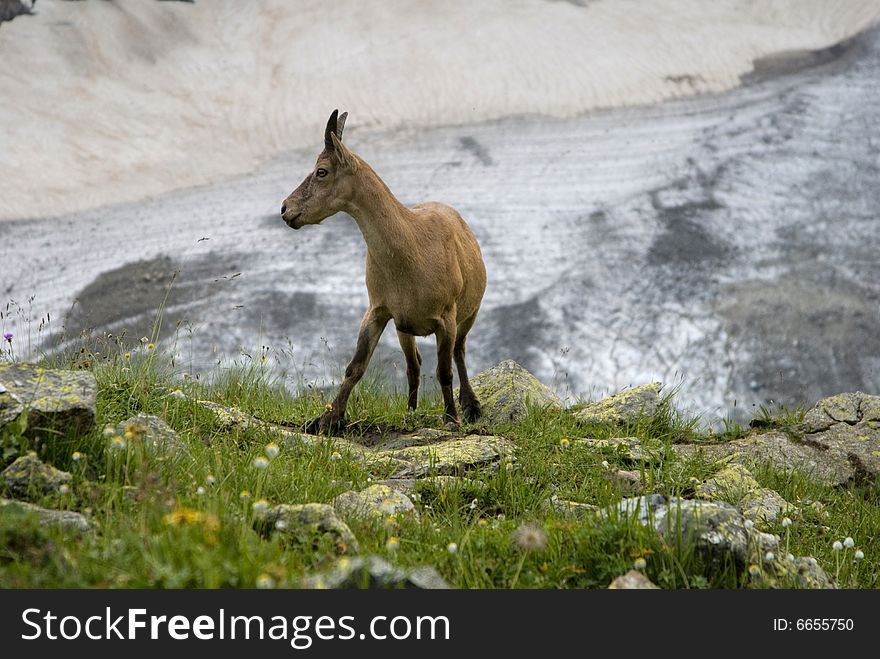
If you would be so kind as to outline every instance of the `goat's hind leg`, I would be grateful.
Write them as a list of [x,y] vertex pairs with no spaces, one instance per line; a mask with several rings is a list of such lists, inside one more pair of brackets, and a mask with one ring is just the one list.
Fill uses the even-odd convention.
[[401,348],[406,358],[406,369],[409,393],[408,404],[409,409],[414,410],[417,408],[418,398],[418,391],[420,384],[420,375],[422,359],[417,346],[414,336],[397,331]]
[[344,426],[344,418],[348,400],[352,390],[363,376],[378,342],[390,317],[383,309],[370,308],[361,322],[355,354],[348,366],[345,373],[345,377],[337,395],[329,409],[306,425],[305,432],[312,434],[341,430]]
[[468,422],[474,422],[481,416],[481,406],[470,384],[465,362],[467,334],[475,321],[476,314],[474,314],[459,325],[453,351],[454,358],[460,382],[459,402],[464,419]]
[[436,331],[438,360],[437,371],[437,378],[441,387],[445,408],[445,422],[459,425],[460,421],[456,410],[453,393],[453,380],[452,363],[453,351],[456,335],[456,326],[454,320],[444,319],[441,326]]

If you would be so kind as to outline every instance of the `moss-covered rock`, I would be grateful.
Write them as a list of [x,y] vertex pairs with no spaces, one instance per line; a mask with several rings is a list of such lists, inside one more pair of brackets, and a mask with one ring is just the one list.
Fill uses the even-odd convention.
[[406,570],[393,566],[378,556],[340,558],[331,569],[323,573],[307,577],[301,582],[302,588],[315,589],[353,589],[357,588],[378,589],[448,589],[449,585],[433,567],[424,567]]
[[186,447],[176,432],[161,419],[155,415],[138,414],[112,427],[105,430],[105,434],[122,437],[130,446],[144,446],[148,451],[159,454],[172,455],[177,455],[188,452]]
[[842,486],[851,484],[868,485],[875,483],[880,472],[880,396],[857,392],[841,394],[820,400],[806,415],[801,423],[790,428],[752,435],[721,444],[707,445],[676,445],[672,448],[679,456],[688,457],[699,455],[708,460],[719,460],[726,457],[745,463],[769,463],[777,468],[799,471],[828,484]]
[[663,385],[659,383],[650,383],[626,390],[598,401],[586,404],[575,411],[575,417],[580,421],[591,424],[613,424],[618,425],[631,424],[641,418],[653,416],[657,411],[660,401],[660,391]]
[[91,523],[81,514],[73,511],[49,509],[40,507],[26,502],[0,498],[0,515],[9,512],[17,512],[37,516],[42,524],[62,526],[66,529],[78,532],[85,532],[91,529]]
[[408,496],[387,485],[381,484],[375,484],[363,490],[344,492],[333,499],[332,505],[338,512],[357,516],[379,518],[390,516],[410,516],[418,519],[418,511]]
[[490,425],[495,425],[520,422],[529,410],[527,406],[561,408],[562,403],[557,394],[528,371],[512,360],[505,360],[472,378],[471,383],[482,409],[482,415],[480,420]]
[[745,517],[760,525],[774,524],[781,517],[792,513],[794,508],[772,489],[761,487],[747,468],[741,464],[733,463],[721,470],[696,488],[695,497],[708,500],[720,500],[730,503],[738,508]]
[[629,572],[614,579],[608,587],[608,589],[660,589],[656,585],[647,578],[643,573],[636,570],[630,570]]
[[356,553],[360,550],[357,540],[351,530],[339,517],[334,509],[329,505],[316,503],[294,505],[280,504],[269,509],[255,519],[255,528],[265,534],[280,533],[290,540],[319,550],[328,543],[336,554]]
[[49,369],[26,363],[0,363],[0,428],[24,415],[25,423],[25,437],[52,437],[56,431],[86,433],[93,427],[95,421],[97,385],[93,374],[83,371]]
[[13,497],[19,499],[38,499],[48,495],[61,493],[62,489],[69,486],[72,480],[72,474],[57,469],[42,462],[35,454],[31,453],[20,457],[0,473],[0,483],[5,491]]

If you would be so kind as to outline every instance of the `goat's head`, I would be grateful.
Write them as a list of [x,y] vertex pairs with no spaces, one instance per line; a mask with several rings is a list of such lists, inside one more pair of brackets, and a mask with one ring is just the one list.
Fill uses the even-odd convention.
[[338,110],[334,110],[329,119],[325,130],[324,141],[324,149],[319,155],[314,169],[292,193],[284,201],[281,208],[281,216],[285,223],[294,229],[310,224],[317,224],[336,213],[345,209],[354,192],[354,173],[357,166],[355,157],[342,143],[342,136],[347,113],[338,114]]

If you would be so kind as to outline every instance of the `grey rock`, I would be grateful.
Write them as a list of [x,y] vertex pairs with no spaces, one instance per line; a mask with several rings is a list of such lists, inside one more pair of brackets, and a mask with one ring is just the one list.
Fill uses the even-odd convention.
[[401,449],[380,451],[364,456],[372,467],[384,467],[393,470],[393,478],[419,478],[430,475],[459,475],[478,467],[484,467],[499,463],[502,459],[512,457],[515,448],[512,442],[501,437],[491,436],[470,435],[459,439],[446,440],[435,444],[416,446],[408,446]]
[[630,471],[613,468],[603,472],[603,477],[621,494],[625,496],[631,496],[641,494],[642,490],[642,476],[640,472],[636,471]]
[[643,573],[636,570],[630,570],[629,572],[614,579],[608,587],[608,589],[660,589],[656,585],[647,578]]
[[400,588],[415,589],[448,589],[449,585],[433,567],[424,567],[408,570],[395,567],[378,556],[340,558],[331,569],[325,572],[307,577],[301,582],[302,588],[315,589],[350,589],[357,588],[380,589],[396,589]]
[[42,462],[35,454],[32,453],[18,458],[0,473],[0,482],[11,496],[18,499],[24,499],[39,498],[47,495],[59,493],[61,486],[68,485],[73,481],[70,473],[59,470]]
[[27,363],[0,363],[0,385],[4,391],[0,395],[0,427],[20,417],[23,413],[26,423],[25,436],[32,438],[40,437],[44,440],[51,435],[42,430],[88,432],[95,422],[97,385],[95,377],[92,373],[81,371],[48,369]]
[[337,554],[356,554],[359,550],[358,542],[351,530],[339,517],[330,505],[315,503],[293,505],[283,504],[274,506],[255,519],[255,527],[264,534],[281,533],[289,540],[319,549],[322,542],[329,542]]
[[409,497],[388,485],[382,484],[375,484],[363,490],[344,492],[333,499],[332,506],[340,513],[366,517],[407,516],[418,518],[418,512]]
[[571,519],[582,519],[594,514],[599,511],[598,507],[594,505],[551,497],[542,502],[540,508],[543,513],[554,514],[560,517]]
[[633,462],[641,462],[650,463],[658,461],[662,456],[661,449],[646,448],[638,438],[632,437],[620,438],[596,439],[589,438],[570,440],[570,446],[575,447],[580,446],[599,451],[611,452],[618,457]]
[[696,488],[695,497],[710,500],[723,500],[739,508],[745,518],[761,525],[773,524],[784,515],[791,514],[795,508],[772,489],[761,487],[745,466],[737,463],[727,466]]
[[880,396],[858,392],[841,394],[820,400],[805,416],[803,422],[785,432],[776,430],[714,445],[674,445],[673,450],[682,457],[700,456],[709,460],[718,460],[730,456],[743,463],[768,463],[785,470],[796,470],[829,484],[839,486],[876,483],[880,467]]
[[537,379],[534,375],[512,360],[505,360],[471,378],[471,384],[481,405],[482,411],[481,421],[491,425],[518,423],[526,416],[529,406],[540,407],[562,408],[562,402],[556,393]]
[[592,424],[614,424],[621,425],[633,423],[641,418],[653,416],[657,411],[660,401],[660,391],[663,385],[659,383],[649,383],[613,395],[596,402],[588,403],[576,409],[575,416],[579,421]]
[[112,427],[105,428],[105,434],[119,436],[132,446],[144,446],[149,452],[168,455],[175,455],[187,452],[186,446],[175,431],[157,416],[142,414],[138,414]]
[[24,513],[37,515],[42,523],[49,525],[58,525],[72,531],[85,532],[91,529],[92,525],[82,514],[71,511],[50,509],[40,507],[26,502],[0,498],[0,515],[8,511],[18,511]]

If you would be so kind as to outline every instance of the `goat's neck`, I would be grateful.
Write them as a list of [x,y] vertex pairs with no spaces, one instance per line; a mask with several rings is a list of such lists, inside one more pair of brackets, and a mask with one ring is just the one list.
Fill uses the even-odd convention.
[[408,259],[414,238],[411,220],[411,211],[402,204],[373,170],[364,162],[360,160],[357,175],[356,192],[346,210],[355,220],[364,238],[372,258],[390,263],[399,263]]

